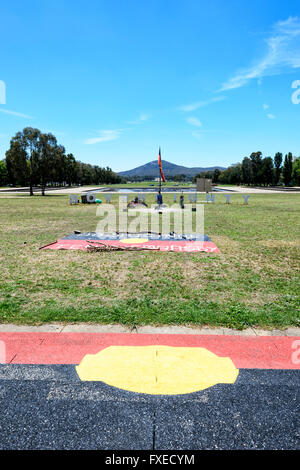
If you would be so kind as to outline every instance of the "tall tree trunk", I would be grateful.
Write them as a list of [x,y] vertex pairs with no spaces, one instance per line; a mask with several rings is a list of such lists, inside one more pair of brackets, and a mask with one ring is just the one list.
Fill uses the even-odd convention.
[[33,164],[32,159],[32,144],[31,142],[31,146],[30,163],[30,176],[29,174],[30,180],[30,196],[31,196],[35,195],[33,193],[32,174],[33,172],[32,168]]

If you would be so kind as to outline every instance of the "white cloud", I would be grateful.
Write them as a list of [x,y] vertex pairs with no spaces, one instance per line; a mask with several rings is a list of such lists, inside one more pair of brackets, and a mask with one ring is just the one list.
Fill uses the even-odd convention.
[[146,121],[150,118],[150,114],[142,113],[140,113],[140,114],[137,119],[136,119],[132,121],[126,121],[126,123],[131,124],[138,124],[142,122]]
[[260,80],[265,76],[277,75],[289,69],[300,68],[300,21],[298,17],[289,17],[287,20],[278,22],[275,24],[271,33],[265,40],[267,46],[267,50],[264,56],[252,66],[239,71],[231,78],[227,82],[223,83],[219,91],[223,91],[241,87],[248,83],[253,78]]
[[200,120],[198,118],[194,117],[190,117],[186,119],[187,123],[193,126],[200,127],[202,126],[202,124]]
[[140,121],[144,121],[148,120],[150,116],[148,114],[142,113],[141,112],[139,119]]
[[28,115],[13,111],[5,109],[2,109],[1,107],[0,112],[11,115],[19,117],[22,117],[28,119],[32,119],[34,118]]
[[201,139],[202,135],[203,134],[199,131],[193,131],[192,134],[192,136],[196,138],[197,140]]
[[265,110],[269,108],[269,105],[267,104],[263,104],[263,109]]
[[190,104],[182,106],[179,109],[185,112],[190,112],[195,110],[201,107],[204,107],[209,105],[215,102],[221,101],[225,99],[225,97],[223,96],[218,96],[207,100],[194,102]]
[[86,139],[84,143],[88,145],[92,145],[98,143],[115,140],[119,138],[121,133],[121,129],[116,129],[118,130],[101,130],[99,131],[99,135],[98,137]]
[[266,115],[268,116],[267,117],[270,119],[275,119],[275,115],[274,115],[270,113]]

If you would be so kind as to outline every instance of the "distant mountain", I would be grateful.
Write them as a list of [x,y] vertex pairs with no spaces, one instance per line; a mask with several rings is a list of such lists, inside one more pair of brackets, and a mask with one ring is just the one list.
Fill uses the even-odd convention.
[[[174,164],[165,160],[162,160],[162,166],[165,176],[168,177],[183,174],[187,176],[194,176],[201,172],[209,171],[213,171],[216,169],[224,170],[226,168],[220,166],[206,167],[194,167],[190,168]],[[124,171],[117,173],[121,176],[129,178],[132,177],[138,177],[153,176],[154,178],[158,176],[159,170],[157,159],[148,163],[138,167],[131,170]]]

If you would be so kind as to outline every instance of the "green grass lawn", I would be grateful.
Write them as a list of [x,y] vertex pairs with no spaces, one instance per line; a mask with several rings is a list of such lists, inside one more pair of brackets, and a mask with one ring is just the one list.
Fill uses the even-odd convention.
[[[69,206],[67,196],[25,197],[0,196],[0,249],[1,267],[0,290],[0,322],[31,323],[58,322],[81,322],[118,323],[130,325],[154,324],[216,325],[242,329],[251,326],[282,328],[291,325],[300,326],[299,254],[300,250],[300,194],[251,195],[248,205],[243,205],[242,195],[232,195],[230,205],[225,204],[225,195],[217,194],[215,204],[205,205],[205,231],[221,250],[222,254],[147,252],[92,253],[77,251],[39,251],[39,247],[70,233],[75,229],[83,231],[95,231],[98,219],[95,205]],[[165,201],[172,200],[172,195],[163,197]],[[113,204],[119,196],[113,195]]]

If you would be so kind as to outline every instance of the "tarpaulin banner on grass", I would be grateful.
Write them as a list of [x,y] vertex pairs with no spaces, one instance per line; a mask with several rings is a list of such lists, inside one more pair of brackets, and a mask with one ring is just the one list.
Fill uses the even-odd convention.
[[98,234],[95,232],[88,232],[86,233],[72,234],[40,248],[42,249],[63,250],[88,250],[92,248],[103,247],[111,248],[130,249],[134,248],[139,249],[163,251],[192,252],[197,252],[220,253],[220,251],[215,244],[211,241],[209,237],[205,235],[191,235],[165,234],[142,233],[131,235],[126,233],[112,234]]

